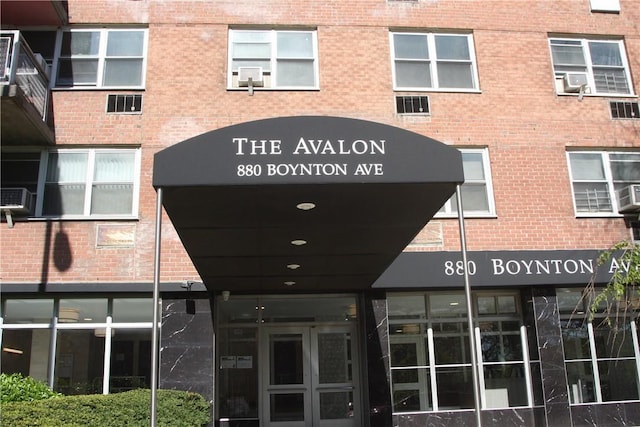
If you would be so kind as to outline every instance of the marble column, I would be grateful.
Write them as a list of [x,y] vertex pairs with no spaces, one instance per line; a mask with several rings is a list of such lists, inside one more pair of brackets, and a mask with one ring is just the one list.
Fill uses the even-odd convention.
[[365,377],[363,383],[363,400],[365,409],[363,426],[370,427],[388,427],[392,425],[392,411],[390,389],[390,371],[388,327],[388,319],[385,292],[371,293],[363,295],[361,299],[363,341],[363,350],[366,354],[360,357],[366,365],[364,371]]
[[564,352],[562,342],[561,327],[555,289],[550,287],[532,288],[532,302],[535,319],[536,339],[540,362],[542,381],[542,389],[547,427],[564,427],[573,425],[570,408],[566,372],[564,361]]
[[196,314],[190,314],[186,313],[185,299],[172,299],[162,298],[162,324],[161,329],[159,387],[165,389],[173,389],[196,392],[200,394],[208,401],[212,402],[214,394],[214,347],[212,313],[209,299],[196,299]]

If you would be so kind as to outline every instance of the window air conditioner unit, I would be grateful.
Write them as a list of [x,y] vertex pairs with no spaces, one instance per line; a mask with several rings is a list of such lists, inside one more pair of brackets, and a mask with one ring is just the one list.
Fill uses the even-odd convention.
[[238,77],[237,81],[239,87],[248,87],[252,86],[257,87],[262,87],[264,84],[263,76],[263,72],[261,67],[238,67]]
[[635,213],[640,212],[640,184],[633,184],[635,185],[630,185],[617,190],[617,194],[619,210],[619,213]]
[[31,211],[32,195],[26,188],[0,188],[0,208],[3,212],[8,211],[14,214],[27,214]]
[[564,85],[564,91],[568,93],[578,93],[582,90],[584,90],[583,87],[587,85],[588,81],[586,73],[575,73],[571,72],[565,74],[563,79]]

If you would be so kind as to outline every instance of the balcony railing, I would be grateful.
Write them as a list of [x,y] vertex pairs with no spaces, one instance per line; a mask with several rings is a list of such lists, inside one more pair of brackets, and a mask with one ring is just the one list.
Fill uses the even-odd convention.
[[38,113],[43,122],[47,122],[49,110],[49,77],[47,71],[48,66],[41,56],[33,53],[29,46],[21,35],[19,31],[0,31],[0,85],[9,86],[15,85],[20,91],[23,97]]

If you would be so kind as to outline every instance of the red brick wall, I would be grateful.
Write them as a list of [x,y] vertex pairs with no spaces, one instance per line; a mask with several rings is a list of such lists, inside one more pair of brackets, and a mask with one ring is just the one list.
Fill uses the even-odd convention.
[[[228,125],[261,118],[294,115],[333,115],[366,119],[402,127],[460,147],[489,147],[497,218],[466,220],[469,250],[603,248],[630,234],[621,218],[575,218],[565,155],[567,147],[640,147],[640,122],[609,120],[608,98],[556,96],[548,44],[549,33],[624,35],[636,94],[640,92],[640,11],[635,0],[621,0],[621,14],[590,13],[588,0],[490,1],[422,0],[415,2],[377,0],[327,1],[254,0],[250,1],[69,0],[69,12],[71,24],[149,24],[149,47],[143,115],[105,115],[106,94],[112,92],[60,90],[53,93],[57,145],[133,145],[143,147],[139,221],[135,222],[135,245],[123,248],[97,247],[95,221],[18,222],[14,228],[0,227],[2,282],[119,282],[150,282],[153,277],[154,230],[156,196],[151,184],[154,152],[193,136]],[[397,117],[394,108],[388,33],[390,28],[433,28],[473,30],[481,93],[429,93],[432,117]],[[300,25],[318,28],[320,91],[259,91],[250,97],[246,92],[226,91],[227,31],[230,24]],[[166,281],[198,278],[174,230],[164,217],[161,277]],[[456,219],[440,219],[445,243],[427,250],[458,250],[458,225]]]

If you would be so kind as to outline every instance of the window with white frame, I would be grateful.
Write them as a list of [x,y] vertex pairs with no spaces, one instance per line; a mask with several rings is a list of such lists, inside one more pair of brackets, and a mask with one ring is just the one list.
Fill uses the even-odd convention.
[[455,34],[392,32],[390,35],[394,89],[399,90],[433,90],[456,91],[474,91],[479,89],[475,56],[473,45],[473,38],[471,34]]
[[635,400],[640,399],[639,388],[638,364],[640,360],[640,350],[638,346],[638,324],[633,318],[637,315],[634,311],[624,308],[615,322],[607,321],[605,314],[597,312],[592,320],[587,318],[589,299],[583,297],[582,290],[558,289],[557,294],[558,307],[561,317],[562,335],[570,400],[571,404]]
[[577,151],[568,153],[569,170],[571,179],[574,203],[576,214],[585,216],[594,215],[618,214],[618,202],[616,196],[616,191],[630,184],[640,184],[640,151],[628,152],[611,152]]
[[55,83],[57,87],[132,88],[144,88],[147,36],[147,29],[73,29],[62,32],[57,64],[56,78]]
[[[387,297],[389,320],[390,352],[393,409],[394,413],[464,409],[474,408],[470,339],[466,309],[465,297],[462,292],[448,293],[431,292],[427,293],[390,293]],[[532,378],[527,345],[526,329],[523,325],[518,295],[513,293],[476,293],[472,296],[474,311],[474,331],[470,332],[474,338],[476,347],[481,355],[479,381],[482,391],[481,400],[482,408],[504,408],[534,405]]]
[[19,373],[46,383],[55,390],[70,395],[76,394],[113,393],[140,388],[149,388],[151,371],[148,362],[151,356],[152,302],[150,298],[100,298],[73,298],[51,299],[12,298],[3,300],[0,321],[0,336],[2,351],[0,358],[1,372],[6,374]]
[[[597,95],[632,94],[628,64],[623,41],[619,40],[606,40],[571,38],[549,38],[554,71],[557,80],[574,76],[576,82],[585,84],[588,89],[588,93]],[[565,85],[564,90],[558,91],[562,93],[568,90]]]
[[132,217],[137,215],[137,198],[139,182],[140,149],[66,149],[43,153],[42,158],[41,175],[38,192],[41,196],[38,200],[36,215],[48,217]]
[[246,30],[230,29],[229,34],[229,45],[228,88],[237,88],[243,85],[241,73],[243,69],[253,69],[256,74],[252,74],[253,82],[270,89],[318,89],[318,60],[317,35],[315,30]]
[[[465,182],[461,187],[462,198],[463,202],[464,214],[468,216],[490,216],[495,215],[490,166],[488,151],[485,147],[484,149],[461,149]],[[441,208],[438,213],[443,216],[457,214],[457,201],[454,194]]]

